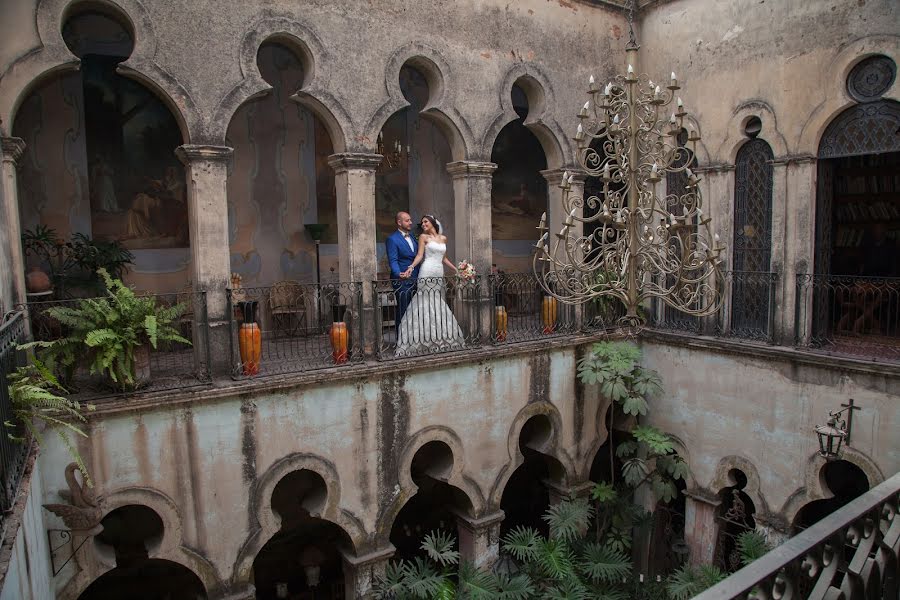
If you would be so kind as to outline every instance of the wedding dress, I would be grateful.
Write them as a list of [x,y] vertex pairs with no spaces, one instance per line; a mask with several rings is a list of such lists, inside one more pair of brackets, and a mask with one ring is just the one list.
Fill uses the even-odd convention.
[[446,244],[431,241],[425,246],[424,259],[420,267],[416,292],[413,296],[400,324],[396,352],[397,356],[409,356],[437,350],[463,349],[464,345],[463,333],[446,300],[446,288],[444,280],[443,259],[446,252]]

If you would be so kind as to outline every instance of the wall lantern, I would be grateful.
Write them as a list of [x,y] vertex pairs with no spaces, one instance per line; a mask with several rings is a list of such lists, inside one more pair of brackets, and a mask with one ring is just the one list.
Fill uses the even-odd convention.
[[[829,412],[829,419],[825,425],[817,425],[815,429],[820,447],[818,454],[828,460],[833,460],[839,458],[842,444],[849,445],[851,432],[853,411],[861,408],[855,405],[853,399],[849,399],[848,404],[842,404],[841,410]],[[841,416],[844,412],[848,413],[846,420]]]

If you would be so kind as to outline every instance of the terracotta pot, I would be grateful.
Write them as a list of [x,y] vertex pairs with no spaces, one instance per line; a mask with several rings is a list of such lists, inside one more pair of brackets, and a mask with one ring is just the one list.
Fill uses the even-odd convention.
[[542,301],[542,313],[543,333],[546,334],[552,333],[555,329],[557,317],[557,299],[551,296],[545,296]]
[[27,293],[43,293],[51,290],[52,285],[49,276],[37,266],[32,266],[25,278],[26,287]]
[[243,371],[244,375],[250,376],[258,374],[261,354],[261,330],[255,322],[242,324],[239,331],[239,348]]
[[495,306],[495,317],[496,337],[497,341],[503,342],[507,339],[508,325],[508,316],[507,311],[504,306]]
[[347,362],[348,358],[348,330],[345,322],[334,322],[330,332],[330,338],[333,351],[332,355],[335,364],[341,364]]

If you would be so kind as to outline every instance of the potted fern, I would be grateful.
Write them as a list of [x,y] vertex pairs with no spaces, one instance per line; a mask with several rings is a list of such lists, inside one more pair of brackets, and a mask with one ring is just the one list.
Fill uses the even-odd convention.
[[70,377],[77,366],[86,364],[91,375],[100,374],[117,388],[124,390],[133,390],[150,383],[150,351],[157,348],[161,342],[172,342],[190,345],[190,341],[179,335],[176,322],[184,309],[183,305],[167,306],[157,304],[156,298],[151,296],[138,296],[118,279],[111,278],[104,268],[97,271],[107,286],[106,297],[79,300],[76,307],[52,307],[46,313],[65,327],[67,332],[62,338],[49,342],[34,342],[28,346],[44,348],[47,358],[64,369]]

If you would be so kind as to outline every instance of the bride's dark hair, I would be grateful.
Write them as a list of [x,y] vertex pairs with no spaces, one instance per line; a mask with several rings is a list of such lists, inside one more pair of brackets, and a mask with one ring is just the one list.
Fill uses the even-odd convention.
[[[440,229],[438,225],[435,217],[431,215],[424,215],[422,219],[428,220],[431,224],[436,234],[440,234]],[[420,221],[417,227],[417,235],[421,235],[423,233],[423,229]]]

